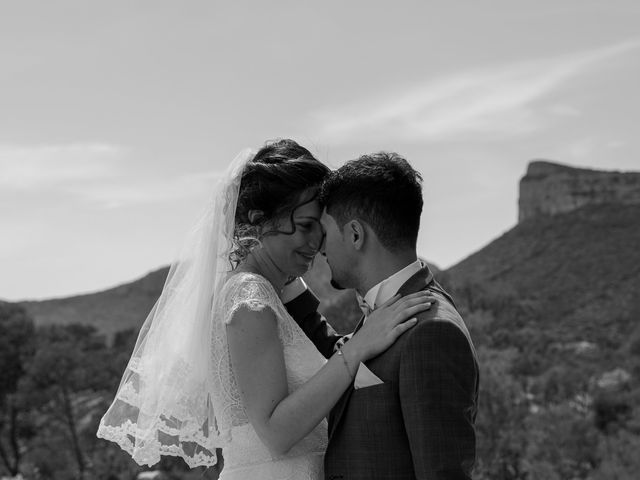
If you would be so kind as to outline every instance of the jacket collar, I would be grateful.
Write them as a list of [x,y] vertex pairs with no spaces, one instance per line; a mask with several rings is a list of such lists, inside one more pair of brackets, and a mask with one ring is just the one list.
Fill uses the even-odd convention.
[[398,292],[403,296],[418,292],[423,289],[434,281],[434,277],[428,266],[425,262],[421,262],[422,268],[411,277],[399,288]]

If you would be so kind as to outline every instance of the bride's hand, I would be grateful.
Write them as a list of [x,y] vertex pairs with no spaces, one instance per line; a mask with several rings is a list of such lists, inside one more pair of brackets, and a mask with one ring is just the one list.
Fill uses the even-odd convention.
[[402,297],[397,294],[368,315],[365,323],[352,338],[348,343],[359,352],[362,362],[381,353],[391,346],[397,339],[401,335],[417,323],[416,314],[430,308],[437,300],[433,295],[425,291],[422,291]]

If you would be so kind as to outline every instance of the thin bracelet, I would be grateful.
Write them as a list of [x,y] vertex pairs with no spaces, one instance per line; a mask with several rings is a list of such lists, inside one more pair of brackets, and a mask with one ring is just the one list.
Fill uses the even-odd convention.
[[353,379],[353,375],[350,368],[346,358],[343,353],[341,349],[340,348],[336,350],[337,355],[341,357],[345,366],[346,369],[351,379],[352,377]]

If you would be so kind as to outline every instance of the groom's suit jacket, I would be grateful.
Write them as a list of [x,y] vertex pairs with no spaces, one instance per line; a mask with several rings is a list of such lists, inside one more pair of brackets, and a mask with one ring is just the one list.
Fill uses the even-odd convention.
[[[398,290],[403,295],[426,289],[439,300],[430,309],[417,315],[418,323],[401,336],[390,348],[364,364],[384,383],[358,389],[351,385],[332,410],[329,419],[329,443],[325,458],[325,480],[425,479],[429,480],[470,479],[475,459],[475,437],[474,422],[476,417],[479,376],[475,350],[466,327],[451,298],[434,279],[426,265]],[[334,353],[334,344],[340,338],[317,311],[319,302],[312,292],[307,291],[286,305],[290,313],[324,356],[328,358]]]

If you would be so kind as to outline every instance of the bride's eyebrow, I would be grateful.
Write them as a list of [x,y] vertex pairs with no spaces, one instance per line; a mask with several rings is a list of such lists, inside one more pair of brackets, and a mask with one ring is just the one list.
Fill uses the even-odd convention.
[[319,217],[309,216],[295,216],[294,214],[294,218],[297,219],[308,219],[315,220],[319,221]]

